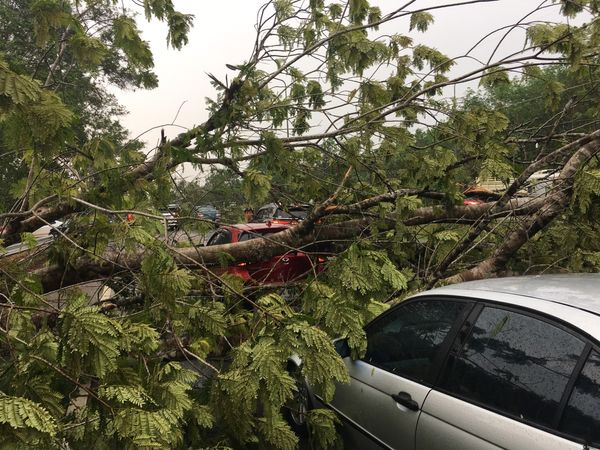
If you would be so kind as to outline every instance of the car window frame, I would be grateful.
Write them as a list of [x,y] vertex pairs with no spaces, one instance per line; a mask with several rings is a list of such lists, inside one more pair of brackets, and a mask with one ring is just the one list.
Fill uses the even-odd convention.
[[[571,396],[576,382],[592,350],[600,351],[600,343],[591,336],[570,323],[555,316],[524,306],[480,298],[472,298],[474,306],[459,330],[453,337],[453,341],[446,352],[442,363],[432,388],[441,393],[502,416],[565,439],[584,445],[588,444],[585,440],[573,435],[558,430],[567,404]],[[565,387],[551,426],[549,427],[507,413],[501,410],[442,388],[440,385],[444,372],[447,368],[448,361],[451,351],[455,350],[457,346],[462,349],[467,340],[472,334],[473,327],[485,307],[501,309],[524,315],[550,324],[570,334],[583,341],[584,346]],[[463,335],[462,342],[458,338]]]
[[476,306],[475,302],[470,299],[462,297],[440,296],[421,296],[406,300],[394,306],[375,318],[364,327],[365,335],[367,335],[370,328],[375,326],[381,321],[398,309],[409,304],[417,302],[440,301],[445,301],[464,304],[464,308],[454,322],[451,327],[431,365],[428,376],[429,380],[423,380],[403,374],[391,372],[377,364],[366,361],[362,358],[358,359],[364,363],[370,365],[395,376],[412,381],[426,387],[433,388],[441,375],[441,370],[446,361],[447,356],[457,335],[463,327],[465,321],[470,316],[472,309]]

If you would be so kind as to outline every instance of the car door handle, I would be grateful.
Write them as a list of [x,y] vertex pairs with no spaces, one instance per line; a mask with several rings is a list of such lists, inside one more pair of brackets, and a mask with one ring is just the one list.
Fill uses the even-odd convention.
[[412,398],[410,394],[406,392],[402,391],[397,394],[391,394],[391,398],[401,405],[405,406],[407,408],[412,411],[418,411],[419,407],[418,403],[414,400]]

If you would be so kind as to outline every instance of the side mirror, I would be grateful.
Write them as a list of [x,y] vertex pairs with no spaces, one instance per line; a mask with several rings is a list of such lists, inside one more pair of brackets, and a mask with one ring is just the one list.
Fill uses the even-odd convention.
[[342,358],[350,357],[351,355],[351,351],[346,338],[341,338],[334,341],[334,346],[336,351],[341,357]]

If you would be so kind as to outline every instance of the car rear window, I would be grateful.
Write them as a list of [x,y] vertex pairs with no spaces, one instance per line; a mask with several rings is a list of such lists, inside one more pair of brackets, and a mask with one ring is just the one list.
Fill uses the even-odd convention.
[[255,232],[241,232],[238,238],[238,242],[246,241],[249,240],[261,237],[264,237],[275,234],[280,231],[282,231],[283,230],[279,230],[275,231]]

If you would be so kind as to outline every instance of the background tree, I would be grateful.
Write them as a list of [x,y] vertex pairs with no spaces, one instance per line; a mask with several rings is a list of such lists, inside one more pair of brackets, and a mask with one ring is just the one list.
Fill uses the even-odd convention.
[[[3,160],[3,167],[15,167],[17,169],[5,172],[2,185],[9,195],[3,196],[4,210],[21,207],[26,198],[20,197],[28,178],[22,173],[41,164],[50,164],[60,168],[62,161],[74,158],[76,151],[92,141],[103,140],[116,148],[128,144],[132,149],[140,148],[127,142],[127,133],[116,119],[125,112],[107,88],[110,84],[122,88],[154,88],[158,81],[152,71],[153,59],[148,44],[141,39],[131,12],[109,1],[79,3],[32,0],[11,0],[0,4],[0,37],[0,53],[14,74],[27,76],[36,81],[46,90],[59,95],[61,101],[70,111],[68,126],[72,136],[69,140],[70,147],[65,148],[61,139],[62,147],[56,152],[41,158],[31,138],[24,142],[23,136],[15,137],[14,133],[20,133],[21,118],[6,119],[0,129],[0,150]],[[145,2],[145,11],[148,18],[154,16],[171,22],[170,45],[179,49],[188,39],[184,36],[192,19],[175,11],[170,2]]]
[[[19,210],[0,214],[0,235],[6,244],[33,241],[27,233],[54,219],[78,216],[77,224],[48,246],[0,259],[2,274],[0,404],[0,442],[7,447],[180,448],[212,446],[294,448],[298,442],[282,415],[297,386],[287,367],[291,351],[303,358],[301,373],[326,399],[332,397],[335,383],[347,380],[344,366],[331,345],[331,337],[345,335],[356,356],[364,351],[363,325],[391,302],[425,286],[496,275],[508,271],[529,273],[547,270],[597,270],[596,208],[599,189],[596,156],[600,146],[596,93],[599,2],[593,0],[545,2],[538,10],[553,7],[568,19],[558,23],[523,20],[509,28],[494,30],[479,44],[525,28],[526,43],[518,52],[502,55],[497,50],[475,68],[465,72],[457,62],[470,55],[446,55],[425,44],[434,13],[450,8],[471,8],[478,0],[423,7],[413,0],[386,12],[364,0],[341,2],[276,0],[261,7],[253,54],[222,81],[211,75],[216,91],[206,122],[160,144],[150,157],[122,143],[119,129],[81,136],[77,125],[87,104],[73,102],[54,80],[72,74],[76,82],[101,74],[112,82],[151,84],[151,57],[129,13],[111,1],[65,2],[42,0],[8,4],[38,14],[14,36],[34,36],[53,58],[37,53],[47,77],[38,82],[23,56],[0,61],[0,115],[5,143],[27,166],[27,175],[18,192]],[[271,200],[313,200],[315,206],[306,221],[268,238],[218,246],[173,248],[161,238],[163,222],[157,210],[173,197],[172,171],[185,162],[201,167],[217,167],[208,184],[221,177],[230,187],[238,183],[245,202],[255,205]],[[285,300],[274,292],[250,296],[238,278],[212,276],[215,264],[256,261],[298,250],[309,251],[332,242],[341,250],[322,273],[310,278],[294,298]],[[464,185],[477,177],[505,179],[509,185],[496,202],[469,206],[462,205]],[[176,13],[168,0],[143,1],[146,13],[168,21],[171,44],[183,45],[191,18]],[[322,447],[333,446],[335,417],[330,411],[316,410],[308,414],[315,440]],[[543,169],[557,172],[544,195],[520,196],[531,175]],[[100,279],[112,285],[117,295],[100,301],[76,284]],[[446,99],[444,88],[478,80],[484,90],[461,99]],[[93,56],[90,66],[68,67],[66,56],[72,53],[75,62]],[[566,258],[553,247],[560,237],[573,252]],[[130,211],[138,217],[133,227],[122,218]],[[184,360],[197,371],[186,370],[172,359]],[[395,35],[382,30],[393,23]]]
[[215,206],[220,212],[223,223],[237,223],[242,221],[243,213],[246,203],[241,187],[241,181],[238,175],[227,169],[219,168],[214,168],[206,177],[200,178],[205,174],[201,174],[195,180],[189,181],[182,180],[178,185],[176,194],[188,210],[194,206],[211,205]]

